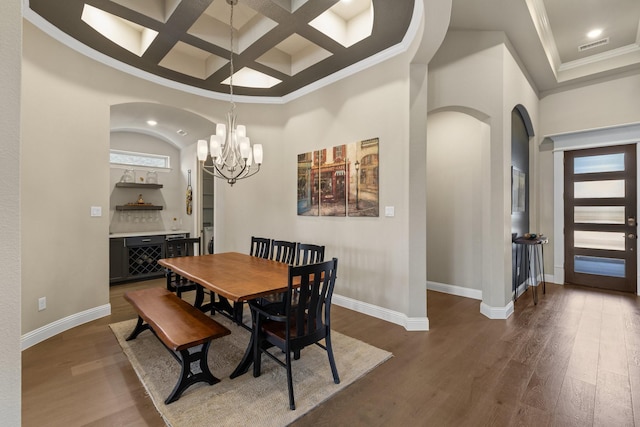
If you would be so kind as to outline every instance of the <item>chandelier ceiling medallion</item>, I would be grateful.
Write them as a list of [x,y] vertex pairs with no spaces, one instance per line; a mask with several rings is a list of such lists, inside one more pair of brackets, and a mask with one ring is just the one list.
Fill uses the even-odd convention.
[[[250,140],[246,135],[246,126],[236,124],[235,104],[233,98],[233,85],[234,65],[233,61],[234,51],[234,33],[233,20],[234,6],[238,4],[238,0],[226,0],[230,7],[230,75],[229,79],[230,103],[230,109],[226,116],[226,124],[217,124],[215,134],[211,135],[209,143],[205,140],[199,140],[197,144],[197,156],[202,166],[203,171],[217,178],[224,179],[232,186],[239,180],[255,175],[260,169],[263,156],[262,144],[251,145]],[[206,163],[209,154],[212,160],[211,164]]]

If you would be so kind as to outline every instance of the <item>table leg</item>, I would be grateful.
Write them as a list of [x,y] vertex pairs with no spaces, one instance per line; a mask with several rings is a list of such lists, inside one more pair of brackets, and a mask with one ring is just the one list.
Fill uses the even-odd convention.
[[[241,375],[245,374],[253,363],[254,359],[253,349],[253,345],[254,337],[253,330],[251,329],[250,339],[242,359],[230,376],[230,379],[233,379]],[[253,310],[251,310],[251,314],[252,318],[251,323],[252,327],[255,323],[255,315]]]
[[535,270],[536,254],[535,248],[531,245],[527,245],[526,253],[528,258],[525,262],[527,265],[527,272],[528,280],[532,289],[534,305],[537,305],[538,300],[537,293],[537,282],[535,274]]

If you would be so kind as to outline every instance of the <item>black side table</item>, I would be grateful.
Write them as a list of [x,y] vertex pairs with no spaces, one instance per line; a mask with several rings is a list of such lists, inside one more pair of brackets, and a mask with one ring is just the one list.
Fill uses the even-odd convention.
[[[538,301],[537,290],[538,283],[537,276],[538,271],[542,273],[541,281],[543,286],[543,294],[546,294],[546,285],[544,269],[543,246],[548,243],[548,238],[544,236],[538,236],[531,238],[521,236],[513,239],[513,243],[517,244],[516,251],[516,266],[520,266],[526,273],[528,277],[528,281],[533,287],[533,294],[534,306]],[[513,285],[514,289],[514,301],[517,300],[517,290],[518,284],[516,280]]]

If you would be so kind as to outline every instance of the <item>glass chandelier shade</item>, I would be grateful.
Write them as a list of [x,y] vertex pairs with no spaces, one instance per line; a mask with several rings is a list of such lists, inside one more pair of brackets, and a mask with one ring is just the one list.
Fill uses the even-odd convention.
[[[227,112],[227,124],[217,124],[215,134],[210,136],[210,141],[198,140],[197,151],[198,158],[201,162],[204,171],[214,176],[226,180],[231,186],[238,180],[250,177],[258,172],[263,160],[262,144],[251,145],[250,138],[246,136],[246,127],[242,125],[236,125],[236,116],[233,111]],[[210,165],[204,163],[210,154],[213,161]]]

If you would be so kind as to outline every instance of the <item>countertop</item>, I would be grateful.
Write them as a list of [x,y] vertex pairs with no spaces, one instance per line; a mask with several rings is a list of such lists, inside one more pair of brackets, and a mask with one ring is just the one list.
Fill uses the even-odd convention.
[[129,237],[150,236],[163,235],[182,234],[191,233],[187,230],[160,230],[158,231],[132,232],[120,233],[110,233],[108,238],[124,238]]

